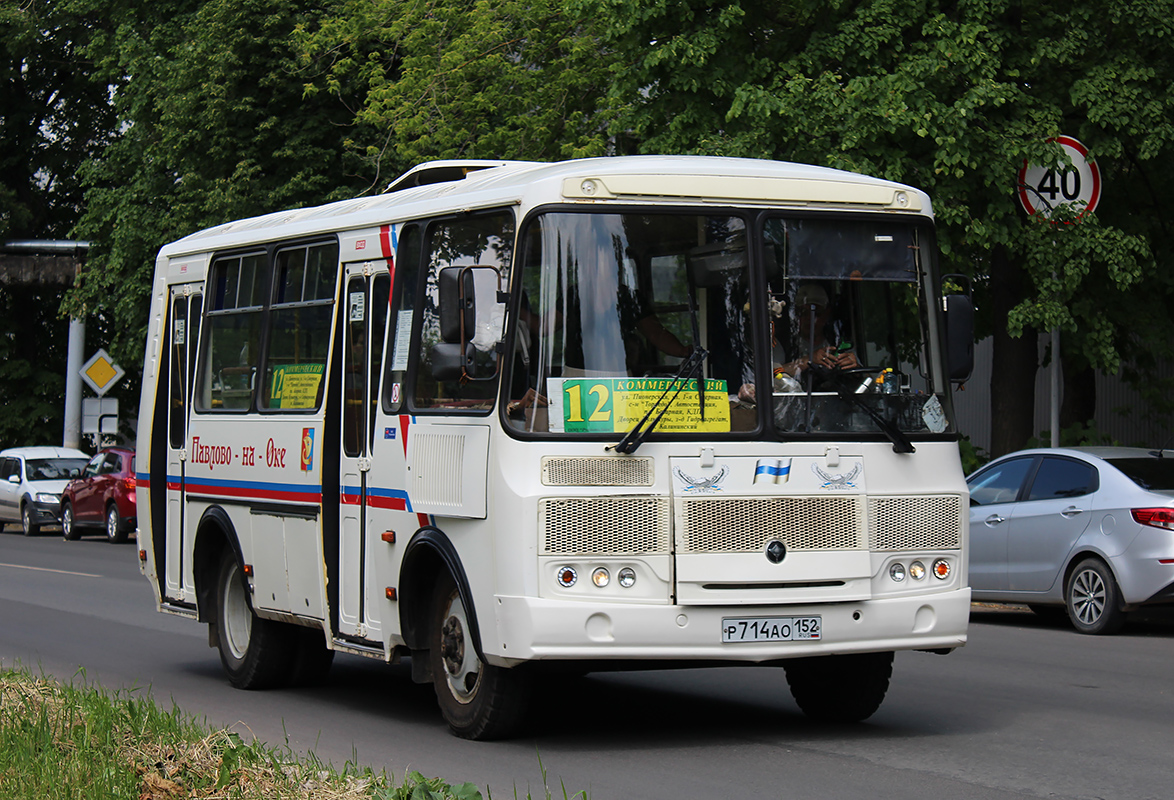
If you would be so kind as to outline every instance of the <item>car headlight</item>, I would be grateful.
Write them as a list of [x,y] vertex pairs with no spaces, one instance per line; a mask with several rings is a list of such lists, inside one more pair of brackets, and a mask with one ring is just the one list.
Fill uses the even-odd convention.
[[55,494],[47,493],[36,493],[35,498],[38,503],[57,505],[60,501],[60,496]]

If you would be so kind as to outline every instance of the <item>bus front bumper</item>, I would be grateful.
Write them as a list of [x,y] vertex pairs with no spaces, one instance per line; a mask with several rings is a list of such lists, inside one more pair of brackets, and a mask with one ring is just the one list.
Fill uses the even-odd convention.
[[[493,628],[481,625],[482,649],[489,662],[511,666],[534,660],[679,661],[755,663],[798,657],[864,652],[908,650],[948,650],[966,644],[970,602],[970,588],[951,591],[832,604],[805,605],[715,606],[651,605],[564,601],[525,597],[498,596],[497,601],[497,642],[491,640]],[[799,641],[722,643],[723,619],[820,617],[820,639]]]

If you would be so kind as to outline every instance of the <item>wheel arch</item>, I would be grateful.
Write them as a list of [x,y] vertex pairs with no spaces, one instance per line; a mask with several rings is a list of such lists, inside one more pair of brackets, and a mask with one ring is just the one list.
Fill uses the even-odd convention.
[[1121,583],[1118,573],[1109,557],[1099,550],[1088,547],[1084,547],[1073,552],[1068,561],[1063,572],[1063,577],[1061,585],[1061,596],[1066,598],[1068,583],[1079,564],[1090,558],[1100,561],[1108,569],[1119,588]]
[[226,549],[231,549],[240,564],[244,563],[243,555],[233,523],[225,510],[218,506],[210,506],[203,513],[197,526],[192,567],[197,599],[197,618],[199,622],[213,622],[214,610],[216,605],[215,594],[216,581],[222,555]]
[[399,594],[399,609],[401,632],[406,645],[413,651],[426,650],[432,588],[441,572],[446,570],[453,579],[467,612],[470,626],[470,635],[479,658],[484,662],[479,626],[479,621],[466,573],[454,546],[444,532],[434,526],[427,526],[417,531],[407,545],[400,569]]

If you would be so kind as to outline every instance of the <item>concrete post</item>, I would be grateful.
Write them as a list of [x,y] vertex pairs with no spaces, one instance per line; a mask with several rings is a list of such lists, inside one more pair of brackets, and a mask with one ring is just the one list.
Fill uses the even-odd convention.
[[83,380],[80,373],[84,362],[85,334],[85,321],[71,318],[69,328],[68,347],[66,368],[63,446],[76,449],[80,447],[82,407],[82,390]]

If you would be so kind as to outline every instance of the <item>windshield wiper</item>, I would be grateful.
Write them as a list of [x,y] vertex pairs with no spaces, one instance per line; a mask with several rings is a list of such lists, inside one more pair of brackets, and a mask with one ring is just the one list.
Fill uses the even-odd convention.
[[[696,378],[699,386],[699,399],[704,409],[704,396],[702,366],[709,352],[695,343],[693,350],[680,367],[669,384],[637,424],[616,444],[605,448],[623,454],[633,454],[648,435],[658,424],[676,398],[688,385],[691,378]],[[673,394],[653,419],[653,414],[671,390]]]
[[850,388],[843,375],[836,375],[834,370],[828,370],[831,383],[837,394],[843,400],[852,403],[865,411],[868,415],[893,443],[893,450],[897,453],[915,453],[915,447],[905,434],[898,427],[878,413],[864,401],[863,397]]

